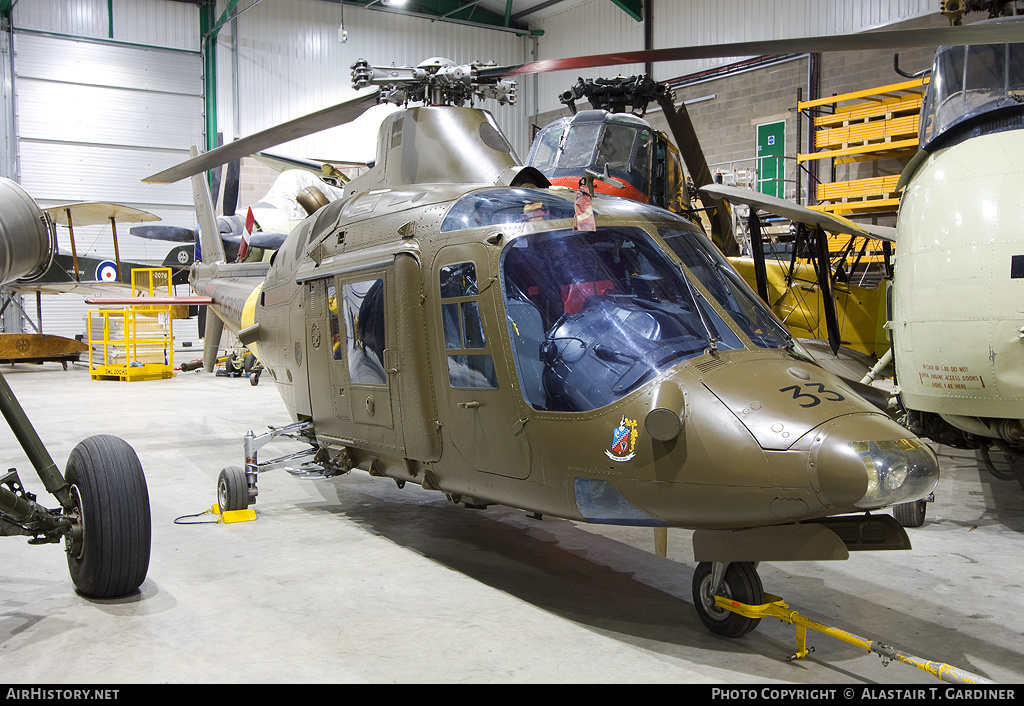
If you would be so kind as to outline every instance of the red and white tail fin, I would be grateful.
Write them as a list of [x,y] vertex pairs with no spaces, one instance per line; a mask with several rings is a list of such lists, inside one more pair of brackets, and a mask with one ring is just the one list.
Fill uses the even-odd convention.
[[237,257],[238,262],[244,261],[249,252],[251,235],[255,224],[255,220],[250,206],[248,209]]

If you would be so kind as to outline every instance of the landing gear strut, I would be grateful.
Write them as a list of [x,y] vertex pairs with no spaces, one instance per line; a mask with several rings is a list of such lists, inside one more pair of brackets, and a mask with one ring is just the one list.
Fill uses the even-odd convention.
[[74,448],[68,460],[65,475],[61,475],[4,378],[0,373],[0,409],[36,471],[45,488],[61,505],[56,509],[49,509],[37,502],[34,494],[25,490],[15,469],[0,476],[0,535],[29,537],[29,544],[64,543],[70,575],[77,590],[84,595],[100,598],[120,597],[135,591],[145,579],[149,565],[151,541],[151,520],[147,485],[138,457],[129,445],[117,437],[102,435],[87,438]]
[[[218,504],[221,512],[243,510],[254,504],[258,495],[257,479],[260,472],[288,465],[298,460],[314,457],[318,447],[313,447],[266,462],[260,462],[257,457],[258,451],[261,447],[279,437],[284,437],[312,444],[312,423],[303,421],[294,423],[283,427],[270,427],[270,431],[257,435],[250,431],[243,439],[245,466],[229,466],[222,469],[218,477],[217,492]],[[318,475],[325,475],[323,471]]]

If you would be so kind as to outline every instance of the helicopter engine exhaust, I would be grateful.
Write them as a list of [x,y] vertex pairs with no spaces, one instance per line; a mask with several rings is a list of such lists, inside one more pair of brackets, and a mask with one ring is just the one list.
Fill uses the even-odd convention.
[[47,219],[31,196],[18,183],[6,178],[0,178],[0,284],[20,279],[30,280],[44,273],[48,268],[55,250],[55,240]]

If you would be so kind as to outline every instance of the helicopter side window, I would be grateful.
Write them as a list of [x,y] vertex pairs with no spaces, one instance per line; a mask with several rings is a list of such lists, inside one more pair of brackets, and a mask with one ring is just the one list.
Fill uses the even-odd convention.
[[1024,101],[1024,68],[1024,44],[1011,44],[1007,46],[1008,51],[1007,64],[1008,88],[1010,92],[1010,96],[1014,101],[1019,103]]
[[649,185],[651,178],[651,172],[655,142],[650,130],[643,129],[638,131],[637,141],[635,153],[631,164],[630,171],[634,173]]
[[455,297],[474,296],[478,295],[474,262],[442,266],[439,274],[440,282],[441,297],[446,299]]
[[977,112],[979,108],[988,104],[1002,96],[1005,88],[1006,74],[1006,45],[978,45],[970,48],[965,69],[964,84],[965,90],[964,111],[969,114]]
[[624,171],[628,169],[634,141],[636,136],[636,128],[610,124],[606,127],[600,143],[596,165],[598,169],[602,169],[606,166],[611,170]]
[[689,197],[684,198],[684,192],[686,185],[679,154],[674,151],[670,151],[667,163],[667,171],[668,175],[667,184],[668,194],[666,200],[669,209],[679,214],[689,207]]
[[457,388],[497,388],[497,381],[492,355],[480,352],[486,348],[486,340],[480,313],[475,264],[471,262],[443,266],[439,273],[442,321],[450,385]]
[[598,123],[575,125],[570,127],[563,142],[562,151],[557,161],[557,169],[581,169],[591,165],[602,125]]
[[342,342],[339,311],[335,285],[333,283],[328,285],[327,290],[327,299],[328,305],[331,348],[332,356],[334,360],[343,360],[344,345]]
[[963,72],[966,50],[963,46],[942,47],[936,54],[925,103],[922,109],[920,129],[922,147],[930,142],[962,115]]
[[542,172],[553,167],[557,158],[559,145],[564,127],[564,123],[560,121],[541,131],[527,162]]
[[387,377],[384,366],[385,333],[384,284],[383,279],[373,279],[359,282],[344,284],[342,288],[342,304],[346,326],[346,341],[348,356],[349,377],[353,383],[387,385]]

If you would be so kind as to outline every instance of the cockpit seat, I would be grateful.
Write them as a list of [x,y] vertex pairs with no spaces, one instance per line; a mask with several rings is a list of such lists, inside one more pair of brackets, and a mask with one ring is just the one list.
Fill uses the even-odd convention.
[[540,348],[546,337],[541,315],[536,306],[523,295],[506,300],[506,310],[511,340],[515,348],[523,394],[527,402],[535,408],[542,409],[546,408],[546,396],[542,382],[544,364],[540,357]]

